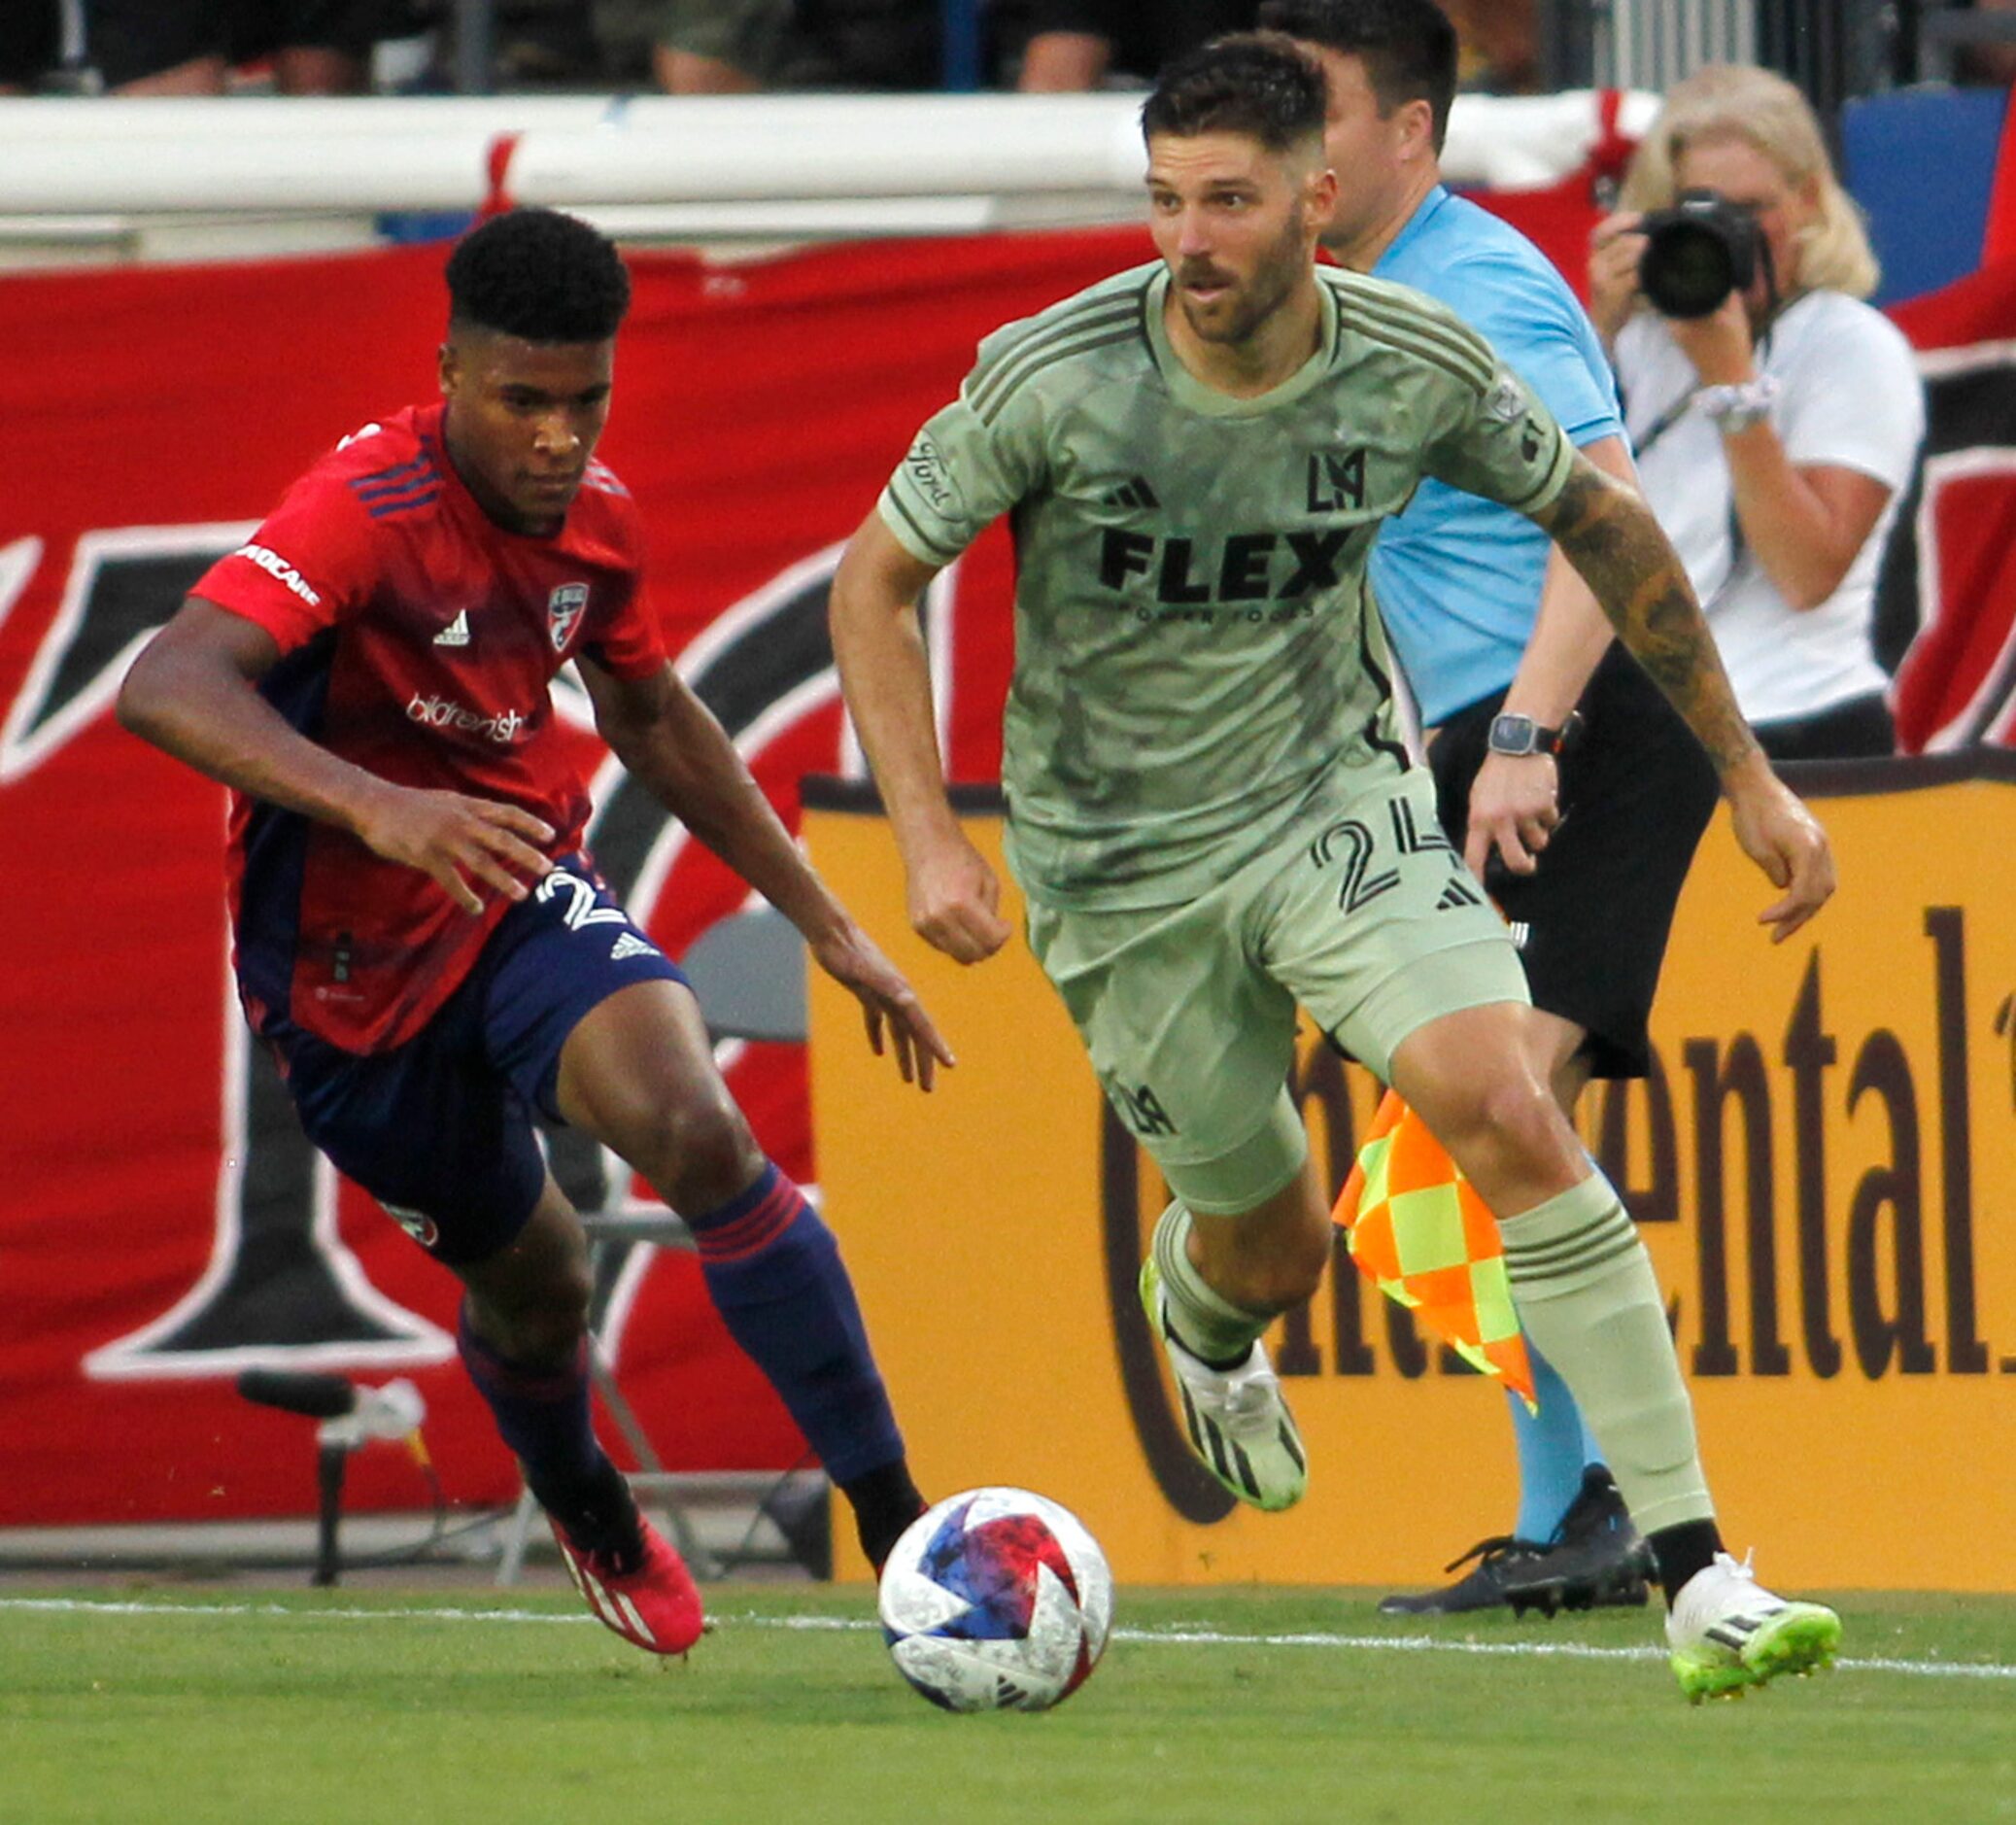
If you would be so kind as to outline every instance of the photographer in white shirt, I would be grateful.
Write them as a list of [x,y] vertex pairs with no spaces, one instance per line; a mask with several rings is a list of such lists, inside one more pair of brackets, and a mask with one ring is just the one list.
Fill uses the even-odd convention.
[[1597,226],[1590,258],[1591,314],[1613,355],[1643,491],[1691,572],[1744,712],[1772,760],[1891,754],[1895,747],[1886,678],[1871,650],[1872,599],[1885,537],[1924,432],[1924,398],[1909,346],[1899,331],[1865,302],[1879,275],[1857,207],[1838,184],[1810,106],[1789,81],[1755,66],[1710,66],[1675,86],[1628,170],[1618,212]]

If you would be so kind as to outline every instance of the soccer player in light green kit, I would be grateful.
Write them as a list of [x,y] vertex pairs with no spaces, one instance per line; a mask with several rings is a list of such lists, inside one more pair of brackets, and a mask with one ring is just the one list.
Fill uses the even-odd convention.
[[1271,1320],[1312,1294],[1332,1253],[1329,1216],[1285,1083],[1299,1005],[1417,1109],[1499,1217],[1521,1321],[1574,1392],[1659,1564],[1674,1667],[1692,1698],[1825,1666],[1840,1636],[1832,1611],[1773,1597],[1722,1550],[1657,1283],[1629,1218],[1525,1059],[1526,987],[1506,928],[1438,829],[1430,776],[1409,762],[1395,724],[1386,642],[1363,576],[1374,530],[1428,473],[1528,514],[1557,541],[1716,762],[1739,842],[1783,894],[1760,917],[1785,935],[1815,913],[1834,884],[1826,835],[1771,772],[1737,710],[1684,571],[1642,501],[1590,465],[1485,342],[1426,296],[1312,261],[1336,190],[1322,155],[1324,79],[1286,40],[1248,35],[1217,42],[1170,68],[1144,108],[1151,228],[1160,258],[989,336],[958,397],[927,424],[845,553],[832,595],[834,639],[847,700],[900,841],[914,928],[956,960],[979,962],[1008,940],[993,874],[958,827],[945,797],[914,603],[933,575],[1004,512],[1015,530],[1017,659],[1005,726],[1008,858],[1027,898],[1030,945],[1071,1011],[1107,1092],[1174,1190],[1143,1272],[1143,1297],[1170,1360],[1197,1455],[1234,1495],[1266,1510],[1288,1507],[1306,1489],[1306,1456],[1260,1339]]

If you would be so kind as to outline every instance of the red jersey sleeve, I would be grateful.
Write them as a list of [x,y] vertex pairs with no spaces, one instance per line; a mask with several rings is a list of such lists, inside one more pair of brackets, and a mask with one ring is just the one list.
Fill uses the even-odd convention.
[[582,650],[600,668],[619,678],[632,679],[650,675],[662,669],[667,657],[643,579],[633,573],[620,599],[611,601],[605,614],[597,616],[582,642]]
[[194,586],[191,593],[256,623],[272,635],[284,654],[366,605],[379,574],[368,517],[342,479],[318,468],[298,480],[248,542],[214,565]]
[[598,492],[611,513],[607,535],[625,563],[620,584],[592,604],[579,648],[598,666],[617,677],[631,679],[651,675],[665,664],[667,656],[645,580],[645,558],[641,521],[629,495],[603,470],[613,492]]

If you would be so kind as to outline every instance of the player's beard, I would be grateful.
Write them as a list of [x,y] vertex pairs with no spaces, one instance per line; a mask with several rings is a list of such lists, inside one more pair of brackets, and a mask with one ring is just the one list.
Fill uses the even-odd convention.
[[[1303,246],[1303,227],[1300,219],[1291,213],[1280,237],[1256,262],[1251,276],[1245,283],[1233,286],[1219,307],[1224,314],[1202,317],[1181,288],[1182,273],[1179,272],[1178,298],[1188,326],[1200,341],[1229,345],[1246,344],[1286,300],[1309,258]],[[1222,278],[1213,268],[1209,276]],[[1189,277],[1206,276],[1194,270]]]

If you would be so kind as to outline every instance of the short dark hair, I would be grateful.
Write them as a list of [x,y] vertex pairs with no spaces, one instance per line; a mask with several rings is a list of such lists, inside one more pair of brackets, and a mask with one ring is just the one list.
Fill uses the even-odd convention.
[[1457,38],[1452,22],[1434,0],[1264,0],[1257,17],[1263,28],[1361,59],[1383,117],[1410,101],[1423,98],[1430,105],[1434,147],[1441,152],[1457,79]]
[[614,337],[630,303],[630,277],[612,242],[579,219],[545,208],[516,208],[483,223],[459,241],[446,265],[451,327],[474,327],[538,343],[592,343]]
[[1212,132],[1236,132],[1251,137],[1270,152],[1280,154],[1311,138],[1320,140],[1327,111],[1322,71],[1281,34],[1244,33],[1219,37],[1173,61],[1161,73],[1141,113],[1144,135],[1190,137]]

